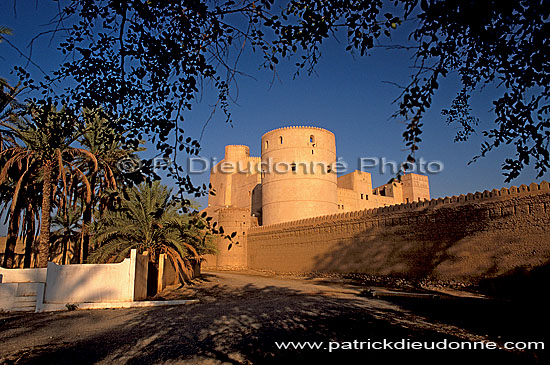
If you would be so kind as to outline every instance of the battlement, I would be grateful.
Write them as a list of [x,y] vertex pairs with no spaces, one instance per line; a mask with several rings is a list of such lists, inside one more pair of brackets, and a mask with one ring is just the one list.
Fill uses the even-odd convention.
[[516,197],[543,194],[550,194],[550,184],[546,181],[542,181],[540,185],[536,183],[532,183],[528,186],[523,184],[518,187],[514,186],[507,188],[488,190],[481,192],[469,193],[434,199],[415,202],[392,205],[376,208],[320,216],[299,220],[263,226],[256,227],[251,230],[250,234],[258,234],[271,231],[277,231],[294,228],[301,226],[316,225],[347,220],[353,218],[380,216],[386,214],[397,212],[418,211],[428,207],[436,207],[453,206],[463,204],[470,204],[473,202],[484,202],[504,200]]
[[248,162],[249,161],[253,163],[260,163],[261,161],[261,157],[249,156],[248,158]]
[[330,134],[334,134],[332,132],[326,129],[320,127],[310,126],[285,126],[287,127],[283,127],[271,130],[265,133],[264,136],[273,132],[287,130],[306,129],[313,130],[317,130],[330,133]]
[[235,149],[239,149],[248,150],[249,148],[249,146],[245,145],[226,145],[226,148],[231,147],[229,148]]

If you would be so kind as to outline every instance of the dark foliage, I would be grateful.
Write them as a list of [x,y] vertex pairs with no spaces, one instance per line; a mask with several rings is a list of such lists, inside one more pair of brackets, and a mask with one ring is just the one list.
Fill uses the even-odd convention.
[[[56,81],[67,80],[71,86],[61,94],[61,99],[72,107],[102,107],[119,121],[120,130],[129,131],[126,143],[136,143],[148,136],[162,153],[176,161],[178,152],[196,154],[200,149],[199,141],[185,135],[182,126],[186,111],[204,83],[212,84],[219,94],[218,108],[231,120],[229,108],[229,89],[237,71],[236,65],[245,43],[262,53],[265,67],[274,70],[281,58],[295,58],[298,70],[314,71],[323,41],[336,34],[347,34],[346,49],[364,54],[378,45],[381,38],[388,38],[405,21],[415,23],[406,47],[414,52],[415,73],[398,98],[395,117],[406,123],[403,139],[410,152],[408,161],[413,162],[421,140],[423,114],[430,108],[441,79],[454,71],[460,76],[463,86],[451,108],[446,111],[447,122],[458,123],[462,128],[456,139],[464,140],[475,131],[478,120],[469,114],[468,99],[472,92],[488,84],[502,86],[503,94],[494,101],[494,127],[482,132],[486,139],[477,158],[504,144],[515,144],[517,154],[505,160],[503,167],[507,182],[517,177],[526,165],[533,163],[541,177],[550,166],[548,147],[550,132],[548,116],[549,78],[549,0],[489,1],[461,0],[439,1],[396,0],[392,1],[291,0],[275,6],[273,0],[253,1],[155,1],[119,1],[73,0],[59,13],[59,26],[69,24],[66,39],[60,44],[60,51],[69,56],[64,64],[40,86],[45,95],[51,95]],[[209,189],[205,186],[195,187],[178,163],[169,173],[178,179],[180,191],[200,195]],[[231,56],[233,43],[239,44],[238,53]]]

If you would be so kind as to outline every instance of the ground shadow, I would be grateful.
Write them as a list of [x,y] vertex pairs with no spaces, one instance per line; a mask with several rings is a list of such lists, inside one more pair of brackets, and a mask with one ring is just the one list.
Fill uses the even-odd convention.
[[[342,364],[363,362],[388,363],[420,361],[425,364],[447,361],[489,361],[503,363],[536,363],[536,353],[521,354],[502,351],[425,351],[348,349],[330,352],[324,348],[329,341],[343,343],[405,340],[410,341],[461,341],[462,337],[439,333],[436,329],[412,324],[402,319],[399,309],[382,301],[362,298],[342,298],[311,294],[277,286],[256,287],[252,285],[236,288],[220,285],[215,285],[200,293],[200,304],[194,305],[118,310],[100,310],[86,313],[85,322],[81,317],[83,312],[52,314],[49,320],[44,317],[30,317],[24,326],[33,328],[36,320],[41,323],[41,330],[51,334],[62,331],[76,331],[76,338],[69,342],[52,339],[48,345],[25,348],[4,358],[5,363],[32,364],[64,364],[119,363],[138,364],[182,362],[189,363],[204,363],[257,364],[294,362],[313,363],[337,363]],[[320,341],[324,343],[321,350],[301,349],[277,349],[276,342]],[[104,321],[104,328],[93,330],[93,326],[101,326],[99,321]],[[86,336],[86,330],[93,331]],[[79,339],[79,329],[83,335]]]

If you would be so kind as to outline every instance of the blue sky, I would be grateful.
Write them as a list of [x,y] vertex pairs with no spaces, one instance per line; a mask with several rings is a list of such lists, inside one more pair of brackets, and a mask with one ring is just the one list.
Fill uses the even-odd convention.
[[[335,39],[324,43],[322,58],[314,75],[309,76],[304,72],[294,80],[295,61],[280,61],[275,80],[271,71],[258,69],[261,60],[257,54],[246,52],[239,68],[251,76],[238,78],[238,99],[231,106],[233,125],[225,124],[222,113],[217,113],[208,125],[203,139],[201,155],[208,158],[223,158],[225,144],[244,144],[250,146],[252,155],[259,156],[261,135],[269,130],[290,125],[313,125],[331,130],[336,136],[337,154],[353,167],[359,157],[384,157],[389,160],[402,161],[407,155],[401,135],[404,125],[390,117],[397,107],[392,101],[398,96],[400,90],[384,81],[406,84],[411,71],[410,55],[403,51],[391,51],[376,49],[369,57],[351,56]],[[477,133],[467,143],[453,143],[456,128],[446,124],[440,110],[449,106],[459,87],[456,75],[451,75],[440,84],[440,89],[423,121],[424,125],[423,141],[417,156],[429,161],[442,161],[445,167],[443,172],[429,176],[432,198],[539,181],[533,168],[528,168],[511,184],[505,184],[501,169],[505,157],[513,154],[513,147],[500,148],[472,165],[466,165],[478,152],[482,140],[481,131],[492,127],[494,118],[491,112],[493,98],[504,91],[489,87],[473,96],[472,104],[475,114],[482,120]],[[27,43],[37,34],[51,28],[45,25],[55,14],[58,5],[51,1],[17,1],[17,17],[14,16],[13,2],[4,0],[0,4],[0,24],[12,28],[15,34],[8,39],[23,51],[28,53]],[[197,138],[215,103],[215,95],[206,87],[203,95],[196,101],[194,110],[188,114],[184,127],[187,134]],[[32,59],[46,71],[53,70],[62,59],[56,48],[56,39],[50,44],[50,37],[44,36],[35,43]],[[26,65],[26,60],[17,54],[10,46],[3,42],[0,46],[0,76],[7,78],[14,65]],[[367,170],[372,173],[373,185],[382,185],[394,176],[390,173],[382,175],[376,170]],[[199,184],[208,183],[208,174],[193,176],[193,181]],[[41,74],[33,65],[27,67],[37,78]],[[206,199],[202,198],[198,201],[205,207]]]

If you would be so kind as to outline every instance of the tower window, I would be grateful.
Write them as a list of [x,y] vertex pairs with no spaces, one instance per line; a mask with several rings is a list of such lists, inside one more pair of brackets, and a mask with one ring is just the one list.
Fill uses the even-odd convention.
[[363,201],[364,197],[364,194],[361,194],[361,198]]
[[293,163],[291,165],[291,171],[295,172],[296,170],[296,165],[297,164]]
[[267,140],[265,142],[265,149],[267,150],[269,146],[269,144]]
[[315,139],[314,135],[310,135],[309,142],[311,143],[315,143]]
[[281,135],[279,138],[280,144],[283,144],[283,138]]

